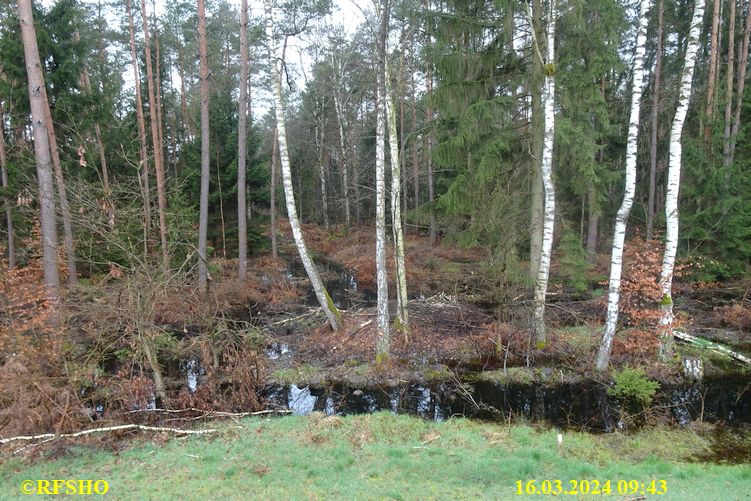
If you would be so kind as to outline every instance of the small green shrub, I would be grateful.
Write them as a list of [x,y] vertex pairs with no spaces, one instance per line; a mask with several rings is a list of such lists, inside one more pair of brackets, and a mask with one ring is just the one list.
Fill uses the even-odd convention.
[[614,374],[614,379],[615,385],[608,389],[608,394],[627,402],[641,405],[645,407],[651,403],[660,384],[647,378],[644,372],[639,369],[626,368]]

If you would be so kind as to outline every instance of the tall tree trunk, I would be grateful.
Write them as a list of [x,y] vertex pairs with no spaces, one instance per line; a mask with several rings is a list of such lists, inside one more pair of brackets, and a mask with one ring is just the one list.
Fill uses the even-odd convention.
[[327,197],[326,175],[325,148],[324,144],[325,136],[325,120],[323,116],[325,112],[323,105],[321,102],[320,116],[317,118],[316,125],[316,144],[319,169],[319,175],[322,209],[322,214],[325,228],[329,230],[329,221]]
[[650,151],[650,170],[648,200],[647,230],[646,241],[651,241],[653,236],[655,213],[655,195],[657,164],[658,136],[660,100],[661,75],[663,44],[664,12],[664,0],[659,0],[658,9],[657,43],[656,54],[656,58],[654,74],[654,83],[652,99],[651,122]]
[[625,240],[627,223],[633,202],[636,184],[639,123],[644,72],[644,60],[648,22],[648,11],[652,0],[641,0],[640,5],[639,23],[633,68],[632,94],[626,154],[626,174],[624,198],[616,217],[612,250],[607,313],[604,333],[595,365],[597,370],[604,371],[608,366],[613,337],[616,331],[619,308],[619,299],[621,282],[623,249]]
[[198,248],[198,280],[199,292],[205,296],[208,292],[207,245],[208,211],[208,200],[210,179],[209,134],[209,116],[208,55],[206,25],[205,0],[197,0],[198,22],[198,31],[200,66],[200,86],[201,144],[201,170]]
[[741,111],[743,107],[744,91],[747,64],[749,55],[749,45],[751,34],[751,5],[749,5],[745,21],[742,45],[738,65],[736,104],[735,112],[730,137],[730,160],[728,164],[732,164],[734,159],[734,155],[738,130],[740,125]]
[[660,282],[663,294],[663,312],[661,320],[661,324],[664,331],[661,336],[661,345],[660,352],[663,357],[671,357],[673,343],[672,326],[673,318],[671,293],[675,258],[677,250],[679,233],[678,197],[679,191],[682,155],[681,137],[690,99],[695,62],[704,12],[704,2],[700,0],[695,0],[694,12],[687,43],[684,67],[681,76],[677,108],[670,135],[670,156],[668,170],[667,192],[665,200],[666,228],[666,241],[661,273]]
[[376,351],[378,360],[388,357],[390,349],[390,319],[388,305],[388,281],[386,263],[385,184],[385,116],[386,112],[385,91],[385,47],[388,30],[389,7],[388,0],[381,0],[377,6],[379,11],[379,29],[377,41],[378,47],[377,51],[376,116],[376,247],[375,255],[376,263],[377,297],[377,330]]
[[[433,110],[430,101],[433,97],[433,62],[429,55],[426,60],[426,66],[425,70],[426,74],[426,94],[428,103],[426,107],[426,118],[428,130],[426,155],[427,157],[427,163],[428,198],[430,205],[429,213],[430,239],[431,245],[435,245],[437,240],[437,233],[435,212],[434,205],[435,198],[434,187],[434,176],[432,158],[434,139],[433,131],[434,127],[433,120]],[[432,35],[427,31],[427,46],[432,45]],[[425,6],[426,10],[430,10],[431,0],[425,0]]]
[[[415,213],[419,209],[420,201],[420,181],[418,155],[418,142],[413,139],[411,149],[412,172],[414,196],[414,203]],[[415,69],[413,65],[416,59],[414,56],[415,46],[413,38],[412,45],[412,56],[410,59],[410,70],[411,106],[412,133],[415,134],[417,130],[417,104],[415,82]],[[415,223],[415,234],[419,236],[420,230],[420,225]]]
[[4,210],[6,218],[7,246],[8,260],[8,269],[12,271],[15,267],[15,253],[14,232],[12,216],[11,204],[7,195],[9,186],[7,167],[7,159],[5,139],[5,121],[3,104],[0,100],[0,176],[2,183],[2,187],[5,194],[3,200]]
[[400,150],[398,140],[395,105],[394,101],[395,97],[393,93],[394,87],[390,79],[391,78],[387,62],[384,66],[385,72],[384,78],[385,84],[385,101],[388,125],[391,167],[391,195],[392,217],[392,229],[394,237],[394,243],[397,295],[397,319],[402,329],[409,330],[408,301],[404,244],[404,236],[401,211],[401,167]]
[[142,16],[145,46],[145,52],[147,79],[147,84],[149,99],[150,121],[157,187],[158,209],[159,223],[163,265],[164,270],[169,269],[169,253],[167,235],[166,210],[166,195],[165,178],[163,162],[162,144],[159,133],[159,119],[158,106],[155,95],[154,77],[152,67],[150,36],[145,0],[141,0]]
[[730,136],[732,128],[732,103],[734,83],[734,59],[735,51],[734,47],[735,37],[736,11],[736,0],[728,0],[729,6],[729,18],[727,64],[727,79],[725,99],[724,129],[723,134],[723,164],[726,168],[731,163],[730,148]]
[[47,117],[48,104],[45,99],[44,92],[45,86],[36,38],[32,11],[31,0],[18,0],[17,4],[28,79],[28,87],[34,137],[34,150],[36,161],[37,179],[39,190],[40,220],[43,252],[43,262],[44,282],[48,298],[53,302],[60,299],[60,284],[58,270],[57,248],[58,244],[55,211],[54,188],[49,139],[47,131],[48,124]]
[[293,237],[303,264],[319,303],[332,329],[337,331],[341,324],[341,314],[322,283],[315,264],[310,257],[301,229],[295,204],[290,164],[287,145],[286,126],[284,106],[282,94],[282,61],[277,57],[271,0],[264,0],[265,24],[269,61],[272,71],[272,79],[274,103],[277,128],[279,155],[287,210]]
[[342,172],[342,179],[343,193],[345,212],[345,224],[348,229],[351,224],[351,216],[349,192],[349,182],[347,156],[346,148],[345,129],[347,128],[346,119],[339,97],[337,88],[334,92],[334,97],[335,111],[337,115],[337,120],[339,129],[340,143],[340,149]]
[[132,10],[131,0],[127,0],[127,9],[129,20],[129,28],[131,55],[135,85],[136,103],[136,114],[139,134],[140,150],[140,159],[142,170],[141,177],[141,181],[143,193],[144,213],[144,256],[148,254],[151,223],[151,206],[147,146],[143,105],[141,91],[141,85],[135,41],[135,31]]
[[277,216],[276,211],[276,200],[278,169],[278,136],[276,127],[273,128],[271,167],[271,176],[270,199],[271,229],[272,256],[277,259],[278,255],[278,248],[277,237],[276,220]]
[[550,8],[547,27],[547,51],[545,69],[545,86],[542,98],[544,113],[545,130],[541,168],[541,174],[544,190],[545,199],[543,221],[543,235],[539,269],[535,287],[532,326],[532,338],[535,346],[540,349],[546,345],[545,312],[545,305],[552,249],[555,217],[555,195],[552,174],[552,158],[555,127],[554,103],[555,99],[555,59],[554,55],[555,27],[557,17],[556,0],[550,0]]
[[242,0],[241,5],[240,36],[240,77],[238,127],[238,167],[237,190],[238,244],[239,261],[238,270],[238,278],[244,281],[247,277],[247,240],[246,165],[247,110],[248,100],[247,96],[248,84],[248,22],[248,9],[247,0]]
[[163,173],[166,169],[165,166],[170,164],[167,160],[167,155],[164,151],[164,126],[163,119],[161,71],[161,60],[159,36],[159,30],[157,25],[155,0],[152,0],[153,25],[155,56],[154,60],[155,64],[155,86],[156,108],[158,131],[158,139],[160,147],[161,158],[160,161],[163,167]]
[[706,123],[704,129],[704,136],[705,148],[711,149],[711,136],[714,106],[715,82],[715,76],[717,69],[717,63],[719,48],[719,31],[720,9],[721,4],[720,0],[713,0],[713,12],[710,39],[710,57],[707,93],[706,116]]
[[[529,275],[531,280],[536,281],[538,277],[541,260],[543,233],[544,205],[544,188],[541,174],[542,170],[541,166],[544,144],[545,125],[542,99],[543,67],[542,57],[535,57],[535,53],[539,54],[539,46],[537,52],[533,51],[532,62],[532,76],[530,80],[531,87],[530,92],[532,99],[531,108],[531,196],[530,219],[530,262]],[[532,14],[530,22],[534,35],[534,44],[542,39],[542,9],[541,0],[532,0]]]
[[45,106],[44,110],[46,117],[47,125],[46,129],[53,166],[53,171],[57,188],[63,223],[64,246],[66,251],[66,257],[68,281],[69,285],[74,285],[78,283],[75,258],[75,250],[70,207],[68,202],[66,189],[62,166],[57,147],[57,141],[48,98],[46,88],[42,87],[41,92]]

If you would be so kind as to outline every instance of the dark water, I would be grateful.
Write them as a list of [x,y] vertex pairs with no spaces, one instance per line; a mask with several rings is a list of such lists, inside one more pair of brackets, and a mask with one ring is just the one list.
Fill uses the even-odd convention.
[[[442,420],[455,415],[495,420],[516,419],[545,422],[559,427],[608,432],[638,426],[639,421],[631,418],[635,413],[624,407],[607,393],[607,387],[594,381],[551,386],[538,384],[503,384],[484,382],[464,384],[461,388],[446,384],[431,385],[407,384],[391,387],[352,388],[342,384],[334,384],[326,388],[299,387],[295,385],[269,387],[263,395],[272,406],[287,407],[297,414],[307,414],[313,411],[319,411],[331,415],[359,414],[380,411],[418,415],[429,419]],[[684,426],[696,420],[733,425],[751,425],[751,378],[664,386],[658,392],[651,412],[664,420]]]

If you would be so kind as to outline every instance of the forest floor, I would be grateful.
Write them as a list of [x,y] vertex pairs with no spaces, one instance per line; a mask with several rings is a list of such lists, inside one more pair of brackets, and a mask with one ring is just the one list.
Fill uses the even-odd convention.
[[594,434],[564,431],[562,445],[557,446],[557,430],[459,419],[437,422],[385,413],[340,417],[317,414],[276,418],[248,418],[236,421],[203,423],[219,432],[207,436],[173,439],[163,434],[135,434],[128,440],[111,440],[103,433],[74,443],[61,440],[36,447],[27,459],[15,457],[0,462],[0,500],[23,498],[22,482],[32,480],[30,489],[37,489],[36,480],[67,479],[105,480],[108,485],[107,497],[114,499],[363,499],[493,499],[550,498],[540,495],[544,487],[564,498],[584,500],[614,499],[625,500],[650,499],[690,501],[721,498],[730,501],[746,499],[751,489],[751,470],[745,465],[712,463],[712,426],[698,425],[688,429],[654,427],[629,434]]
[[[270,347],[266,378],[269,383],[321,385],[333,381],[362,385],[406,381],[431,382],[454,379],[458,373],[476,370],[498,375],[503,368],[519,367],[513,374],[522,381],[543,380],[546,373],[554,369],[564,381],[603,377],[593,373],[592,366],[599,344],[606,307],[607,256],[601,255],[582,279],[588,286],[578,291],[566,284],[566,278],[557,267],[553,268],[547,309],[548,341],[544,349],[530,349],[528,325],[531,310],[531,290],[523,277],[501,283],[481,250],[430,244],[428,236],[408,236],[407,241],[410,329],[392,328],[390,362],[374,365],[376,333],[374,245],[372,231],[362,230],[345,233],[306,224],[304,232],[334,298],[344,297],[343,328],[333,333],[325,323],[303,277],[290,288],[290,279],[277,271],[286,261],[261,258],[256,262],[256,273],[266,277],[276,274],[271,290],[285,290],[288,295],[277,302],[274,291],[265,305],[267,315],[282,315],[270,322],[266,337]],[[683,329],[743,351],[751,349],[751,305],[747,284],[697,284],[678,282],[676,310]],[[682,379],[681,362],[660,363],[656,361],[658,329],[626,324],[614,340],[611,367],[642,367],[650,377],[667,383]],[[726,357],[686,345],[677,346],[680,357],[703,357],[707,375],[747,374],[747,369]],[[281,253],[289,263],[297,258],[288,230],[283,227]],[[389,248],[388,268],[393,277],[393,254]],[[307,298],[307,309],[290,307]],[[397,309],[394,299],[390,305],[393,320]]]

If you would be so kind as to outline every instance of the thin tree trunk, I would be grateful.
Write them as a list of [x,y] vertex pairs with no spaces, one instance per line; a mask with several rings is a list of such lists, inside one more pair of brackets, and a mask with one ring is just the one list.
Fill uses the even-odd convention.
[[398,140],[395,105],[393,92],[394,88],[390,79],[388,64],[384,64],[385,73],[384,77],[385,85],[385,101],[388,124],[391,167],[391,195],[392,217],[392,229],[394,237],[394,243],[397,295],[397,319],[401,329],[409,330],[408,301],[404,244],[404,236],[401,211],[401,161]]
[[[428,197],[430,205],[429,213],[430,229],[430,239],[431,245],[435,245],[437,240],[437,235],[436,220],[434,206],[435,197],[434,188],[434,176],[432,160],[432,155],[434,143],[433,128],[433,110],[430,101],[433,97],[433,62],[429,55],[426,61],[426,94],[428,102],[426,109],[426,118],[428,130],[427,145],[427,167]],[[428,31],[426,43],[429,47],[432,43],[432,37]],[[426,11],[430,9],[431,4],[430,0],[425,0],[425,7]]]
[[322,208],[322,214],[325,228],[329,230],[329,219],[327,198],[325,150],[324,142],[325,138],[325,128],[324,109],[323,102],[320,103],[320,111],[321,115],[316,119],[316,128],[315,132],[317,153],[319,169],[319,177]]
[[238,268],[238,278],[244,281],[247,277],[247,237],[246,164],[247,110],[248,100],[247,96],[248,82],[248,22],[248,9],[247,0],[242,0],[241,5],[240,36],[240,76],[238,130],[238,167],[237,190],[238,244],[239,261]]
[[738,63],[737,87],[735,112],[730,137],[730,159],[729,164],[733,164],[737,135],[739,128],[741,115],[741,111],[743,107],[744,90],[746,75],[746,71],[749,54],[749,43],[751,35],[751,4],[748,9],[747,15],[745,22],[742,46]]
[[657,164],[658,136],[660,101],[661,71],[662,65],[664,14],[664,0],[659,0],[658,9],[657,43],[656,54],[656,58],[654,74],[654,83],[652,100],[651,121],[650,152],[650,170],[648,200],[647,230],[646,241],[651,241],[653,237],[655,213],[655,195]]
[[540,348],[544,347],[546,343],[545,314],[545,305],[552,249],[555,217],[555,195],[552,174],[552,159],[555,125],[554,105],[555,97],[555,61],[554,52],[555,28],[557,13],[555,0],[551,0],[547,29],[547,51],[545,69],[545,86],[542,97],[544,112],[545,131],[541,170],[545,198],[543,224],[543,236],[539,270],[535,288],[532,327],[532,336],[535,347]]
[[57,147],[57,141],[48,98],[46,88],[42,87],[41,92],[45,106],[44,111],[46,116],[48,141],[54,170],[53,171],[57,188],[63,223],[63,228],[64,244],[66,252],[66,257],[68,281],[69,285],[75,285],[78,283],[75,258],[75,250],[73,234],[71,213],[68,201],[62,166]]
[[57,251],[58,244],[55,212],[54,189],[49,139],[47,131],[48,124],[47,117],[48,104],[45,100],[44,92],[45,86],[36,38],[32,11],[31,0],[18,0],[17,5],[24,51],[34,138],[34,149],[36,161],[37,179],[39,190],[40,222],[42,241],[44,282],[48,299],[53,302],[60,299]]
[[720,0],[713,0],[713,11],[712,24],[710,38],[710,56],[707,95],[706,116],[706,123],[704,129],[704,140],[706,148],[711,148],[711,137],[713,114],[714,110],[715,78],[719,48],[719,36]]
[[605,327],[602,340],[596,362],[596,369],[603,372],[608,366],[613,337],[616,331],[619,308],[619,299],[621,282],[623,250],[625,239],[627,223],[633,202],[636,184],[639,123],[644,72],[644,60],[648,22],[648,11],[652,0],[642,0],[640,4],[639,24],[633,68],[632,93],[626,156],[626,174],[624,198],[616,217],[612,250],[607,313]]
[[587,201],[588,217],[587,230],[586,251],[587,259],[590,264],[594,264],[596,260],[597,243],[598,239],[599,213],[597,199],[597,191],[594,182],[590,181],[588,185]]
[[200,66],[200,91],[201,101],[200,105],[201,125],[201,170],[198,249],[198,285],[200,294],[206,296],[208,292],[207,243],[208,213],[208,200],[210,179],[209,134],[209,116],[208,55],[206,27],[205,0],[197,0],[198,31]]
[[[415,213],[419,210],[420,200],[420,181],[418,155],[418,142],[413,139],[412,141],[411,154],[412,170],[414,197],[414,203]],[[415,70],[413,65],[415,60],[414,54],[415,48],[413,39],[412,47],[413,57],[410,58],[410,80],[411,96],[412,100],[411,105],[412,133],[415,134],[417,130],[417,105],[416,100],[415,77],[414,79]],[[420,230],[420,225],[415,223],[415,234],[419,236]]]
[[[110,184],[104,145],[101,132],[99,121],[95,119],[94,123],[95,137],[97,145],[100,161],[102,180],[107,207],[108,217],[108,223],[110,227],[114,227],[115,221],[114,206],[112,200],[112,194]],[[91,92],[92,88],[88,71],[84,67],[82,74],[81,81],[85,91]],[[95,108],[92,112],[96,112]]]
[[675,258],[677,250],[679,233],[678,199],[680,180],[682,153],[681,137],[685,120],[689,105],[696,55],[698,47],[704,11],[704,1],[696,0],[686,50],[685,63],[681,77],[677,111],[671,128],[670,143],[670,157],[668,171],[667,191],[665,200],[666,226],[666,241],[660,280],[663,296],[662,304],[663,308],[661,323],[663,329],[660,352],[663,357],[668,357],[672,355],[673,347],[672,325],[673,321],[672,304],[672,297],[671,293]]
[[156,176],[159,223],[163,265],[164,270],[169,270],[169,253],[167,235],[166,210],[166,193],[162,146],[159,131],[160,127],[159,120],[158,106],[155,96],[154,79],[152,67],[150,36],[145,0],[141,0],[142,16],[145,46],[145,53],[150,115],[151,132]]
[[152,0],[152,10],[154,17],[154,23],[153,28],[154,36],[155,58],[155,84],[156,106],[156,110],[158,129],[158,139],[160,147],[160,151],[161,157],[160,161],[163,167],[163,173],[165,170],[165,165],[168,165],[167,156],[164,151],[164,135],[163,131],[164,127],[162,111],[162,96],[161,69],[161,61],[159,35],[156,18],[156,11],[155,0]]
[[729,18],[727,64],[727,79],[725,101],[724,128],[723,135],[723,166],[727,167],[731,164],[730,147],[730,136],[732,128],[732,108],[734,81],[734,60],[735,50],[734,46],[735,38],[736,10],[736,0],[728,0],[729,6]]
[[377,52],[376,117],[376,247],[375,255],[376,263],[377,295],[377,335],[376,346],[377,360],[387,358],[390,350],[390,319],[388,305],[388,281],[386,263],[385,178],[385,123],[386,107],[384,87],[385,69],[385,47],[388,29],[388,0],[381,0],[377,6],[379,11],[379,29],[377,42],[378,46]]
[[273,92],[278,138],[279,157],[280,161],[288,216],[294,239],[302,262],[319,303],[331,327],[335,331],[339,329],[341,322],[341,313],[335,305],[320,279],[317,269],[308,252],[301,229],[295,205],[290,164],[287,145],[286,126],[281,80],[282,70],[282,61],[278,58],[275,40],[271,0],[264,0],[265,24],[269,61],[272,71],[272,78]]
[[4,210],[6,218],[7,246],[8,260],[8,269],[12,271],[15,267],[15,253],[14,232],[12,216],[11,204],[7,196],[9,187],[7,168],[7,159],[5,139],[5,121],[3,104],[0,100],[0,175],[2,183],[2,187],[5,194],[3,200]]
[[184,136],[187,131],[188,139],[192,139],[192,131],[190,127],[190,120],[187,109],[187,99],[185,83],[186,74],[184,68],[184,58],[183,53],[184,49],[181,44],[178,47],[178,72],[180,80],[180,94],[181,110],[183,126],[182,130],[183,134],[181,140],[183,145],[186,139]]
[[271,177],[270,200],[271,228],[272,256],[276,259],[278,256],[278,248],[276,224],[277,215],[276,212],[276,200],[278,169],[278,137],[276,127],[273,128],[271,167]]
[[349,193],[348,165],[347,160],[345,130],[347,128],[346,119],[339,97],[337,89],[334,93],[334,97],[335,111],[337,115],[337,120],[339,129],[340,143],[340,150],[342,170],[342,180],[345,214],[345,224],[348,229],[351,224],[351,217]]
[[135,85],[136,103],[136,114],[139,133],[140,149],[140,160],[142,169],[141,180],[143,193],[144,211],[144,257],[148,254],[151,223],[151,211],[150,190],[146,133],[141,91],[141,86],[138,63],[135,41],[135,31],[132,10],[131,0],[127,0],[127,8],[129,20],[129,28],[131,55]]
[[[532,99],[531,108],[531,197],[530,220],[530,262],[529,275],[531,280],[536,281],[538,277],[541,260],[543,233],[544,205],[544,188],[541,173],[541,166],[544,144],[544,137],[545,129],[542,96],[543,64],[541,57],[535,57],[533,52],[532,61],[532,77],[530,82],[531,88],[530,92]],[[532,7],[531,28],[535,34],[535,40],[539,41],[542,36],[542,6],[540,0],[532,0]]]

